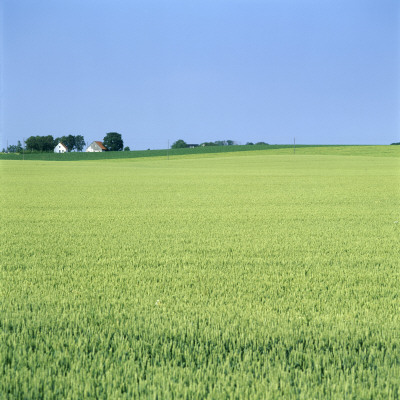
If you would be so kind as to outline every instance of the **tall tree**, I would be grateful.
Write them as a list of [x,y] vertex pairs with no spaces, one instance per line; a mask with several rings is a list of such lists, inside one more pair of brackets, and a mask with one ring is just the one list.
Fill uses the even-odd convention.
[[120,134],[116,132],[111,132],[107,133],[103,140],[103,143],[106,148],[110,151],[119,151],[123,150],[123,142],[121,134]]
[[17,146],[15,145],[9,145],[7,148],[7,153],[16,153],[17,151]]
[[171,148],[173,149],[182,148],[186,148],[187,146],[187,144],[184,140],[180,139],[176,141],[172,144]]
[[30,136],[25,140],[26,148],[27,150],[32,151],[39,151],[39,144],[37,138],[37,136]]
[[16,148],[16,151],[20,153],[21,151],[22,153],[23,149],[21,142],[18,140]]
[[39,136],[41,145],[41,147],[40,151],[48,152],[54,150],[54,139],[52,135],[48,135],[46,136]]
[[83,136],[82,135],[78,135],[76,136],[75,137],[75,147],[77,151],[82,151],[85,146],[85,141]]
[[53,151],[54,147],[54,139],[52,135],[49,135],[45,136],[31,136],[25,141],[26,147],[28,150],[35,151]]

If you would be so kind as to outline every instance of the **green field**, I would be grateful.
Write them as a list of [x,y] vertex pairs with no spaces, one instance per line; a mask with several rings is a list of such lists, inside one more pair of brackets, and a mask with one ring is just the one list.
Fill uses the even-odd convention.
[[399,266],[400,218],[400,146],[300,148],[294,157],[289,148],[247,152],[160,157],[82,161],[0,161],[1,215],[0,282],[0,399],[158,398],[263,399],[400,399],[400,270]]
[[44,153],[37,152],[29,153],[0,153],[0,160],[31,160],[54,161],[81,161],[111,159],[117,159],[157,157],[162,157],[167,158],[177,156],[188,156],[199,155],[208,156],[212,154],[219,155],[223,155],[226,153],[231,153],[255,151],[259,152],[261,150],[271,152],[274,154],[299,154],[350,155],[392,156],[397,157],[399,154],[398,146],[383,145],[379,146],[373,146],[367,145],[363,146],[337,145],[326,146],[318,145],[296,145],[295,148],[291,145],[233,145],[229,146],[211,146],[191,148],[169,149],[154,150],[118,151],[97,153],[73,152],[61,154],[44,152]]

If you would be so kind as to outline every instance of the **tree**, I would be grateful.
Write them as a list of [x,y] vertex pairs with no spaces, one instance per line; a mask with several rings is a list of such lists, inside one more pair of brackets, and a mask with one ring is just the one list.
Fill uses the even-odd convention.
[[25,140],[26,148],[31,151],[39,151],[38,140],[37,142],[37,137],[33,136],[30,136]]
[[45,136],[31,136],[25,141],[26,147],[28,150],[35,151],[46,151],[44,152],[53,151],[54,149],[54,139],[52,135],[49,135]]
[[23,149],[20,141],[18,141],[17,145],[9,145],[7,148],[7,153],[19,153],[23,151]]
[[400,145],[400,142],[393,142],[395,143],[391,143],[391,145]]
[[203,143],[199,146],[204,146],[202,147],[209,146],[215,146],[217,145],[213,142],[205,142]]
[[254,145],[254,143],[252,142],[247,142],[246,145]]
[[74,151],[72,150],[82,151],[85,146],[85,141],[83,136],[81,135],[75,135],[77,136],[71,135],[67,135],[69,136],[63,136],[56,138],[54,142],[54,146],[61,142],[62,143],[68,148],[68,151]]
[[17,146],[15,145],[9,145],[7,148],[7,153],[13,153],[17,152]]
[[19,153],[23,151],[23,149],[20,141],[18,141],[17,145],[9,145],[7,148],[7,152],[10,153]]
[[184,140],[180,139],[176,141],[172,144],[171,148],[173,149],[184,148],[188,147],[187,146],[187,144]]
[[121,134],[120,134],[116,132],[111,132],[107,133],[103,140],[103,143],[106,148],[110,151],[119,151],[123,150],[123,142]]
[[226,140],[226,144],[229,145],[233,145],[236,143],[232,140]]
[[260,141],[262,142],[257,142],[256,145],[267,145],[269,144],[264,142]]
[[131,151],[129,146],[126,146],[124,149],[124,151]]
[[83,136],[82,135],[78,135],[76,136],[75,137],[75,147],[77,151],[82,151],[85,146],[85,141]]
[[52,135],[48,135],[46,136],[38,136],[39,140],[39,142],[41,145],[40,151],[48,152],[53,151],[54,151],[54,139]]

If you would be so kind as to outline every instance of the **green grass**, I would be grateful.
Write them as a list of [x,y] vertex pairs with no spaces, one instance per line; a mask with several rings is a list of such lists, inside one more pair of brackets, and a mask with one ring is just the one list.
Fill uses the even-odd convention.
[[[88,160],[119,159],[153,157],[164,157],[164,158],[176,156],[222,154],[235,152],[264,151],[268,151],[268,154],[293,154],[294,150],[293,145],[235,145],[233,146],[212,146],[192,148],[161,150],[144,150],[125,152],[111,152],[97,153],[75,152],[62,154],[50,153],[28,153],[24,154],[16,153],[0,153],[0,160],[32,160],[55,161],[79,161]],[[400,146],[365,146],[333,145],[329,146],[315,145],[296,145],[295,154],[354,155],[389,156],[399,156],[400,152]]]
[[1,213],[0,284],[0,398],[72,398],[189,398],[398,399],[400,394],[400,290],[399,253],[400,157],[385,155],[386,146],[353,149],[352,156],[340,155],[341,149],[308,149],[302,151],[316,154],[276,154],[285,150],[176,157],[80,162],[0,161]]

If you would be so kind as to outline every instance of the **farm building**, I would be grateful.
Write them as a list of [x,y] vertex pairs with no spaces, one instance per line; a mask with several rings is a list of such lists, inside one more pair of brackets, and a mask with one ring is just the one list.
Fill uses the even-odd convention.
[[56,153],[64,153],[68,152],[68,148],[62,143],[60,142],[55,146],[54,151]]
[[193,148],[198,147],[200,146],[197,144],[187,144],[188,149],[189,148]]
[[86,152],[103,152],[107,151],[107,149],[103,144],[101,141],[94,141],[87,147]]

